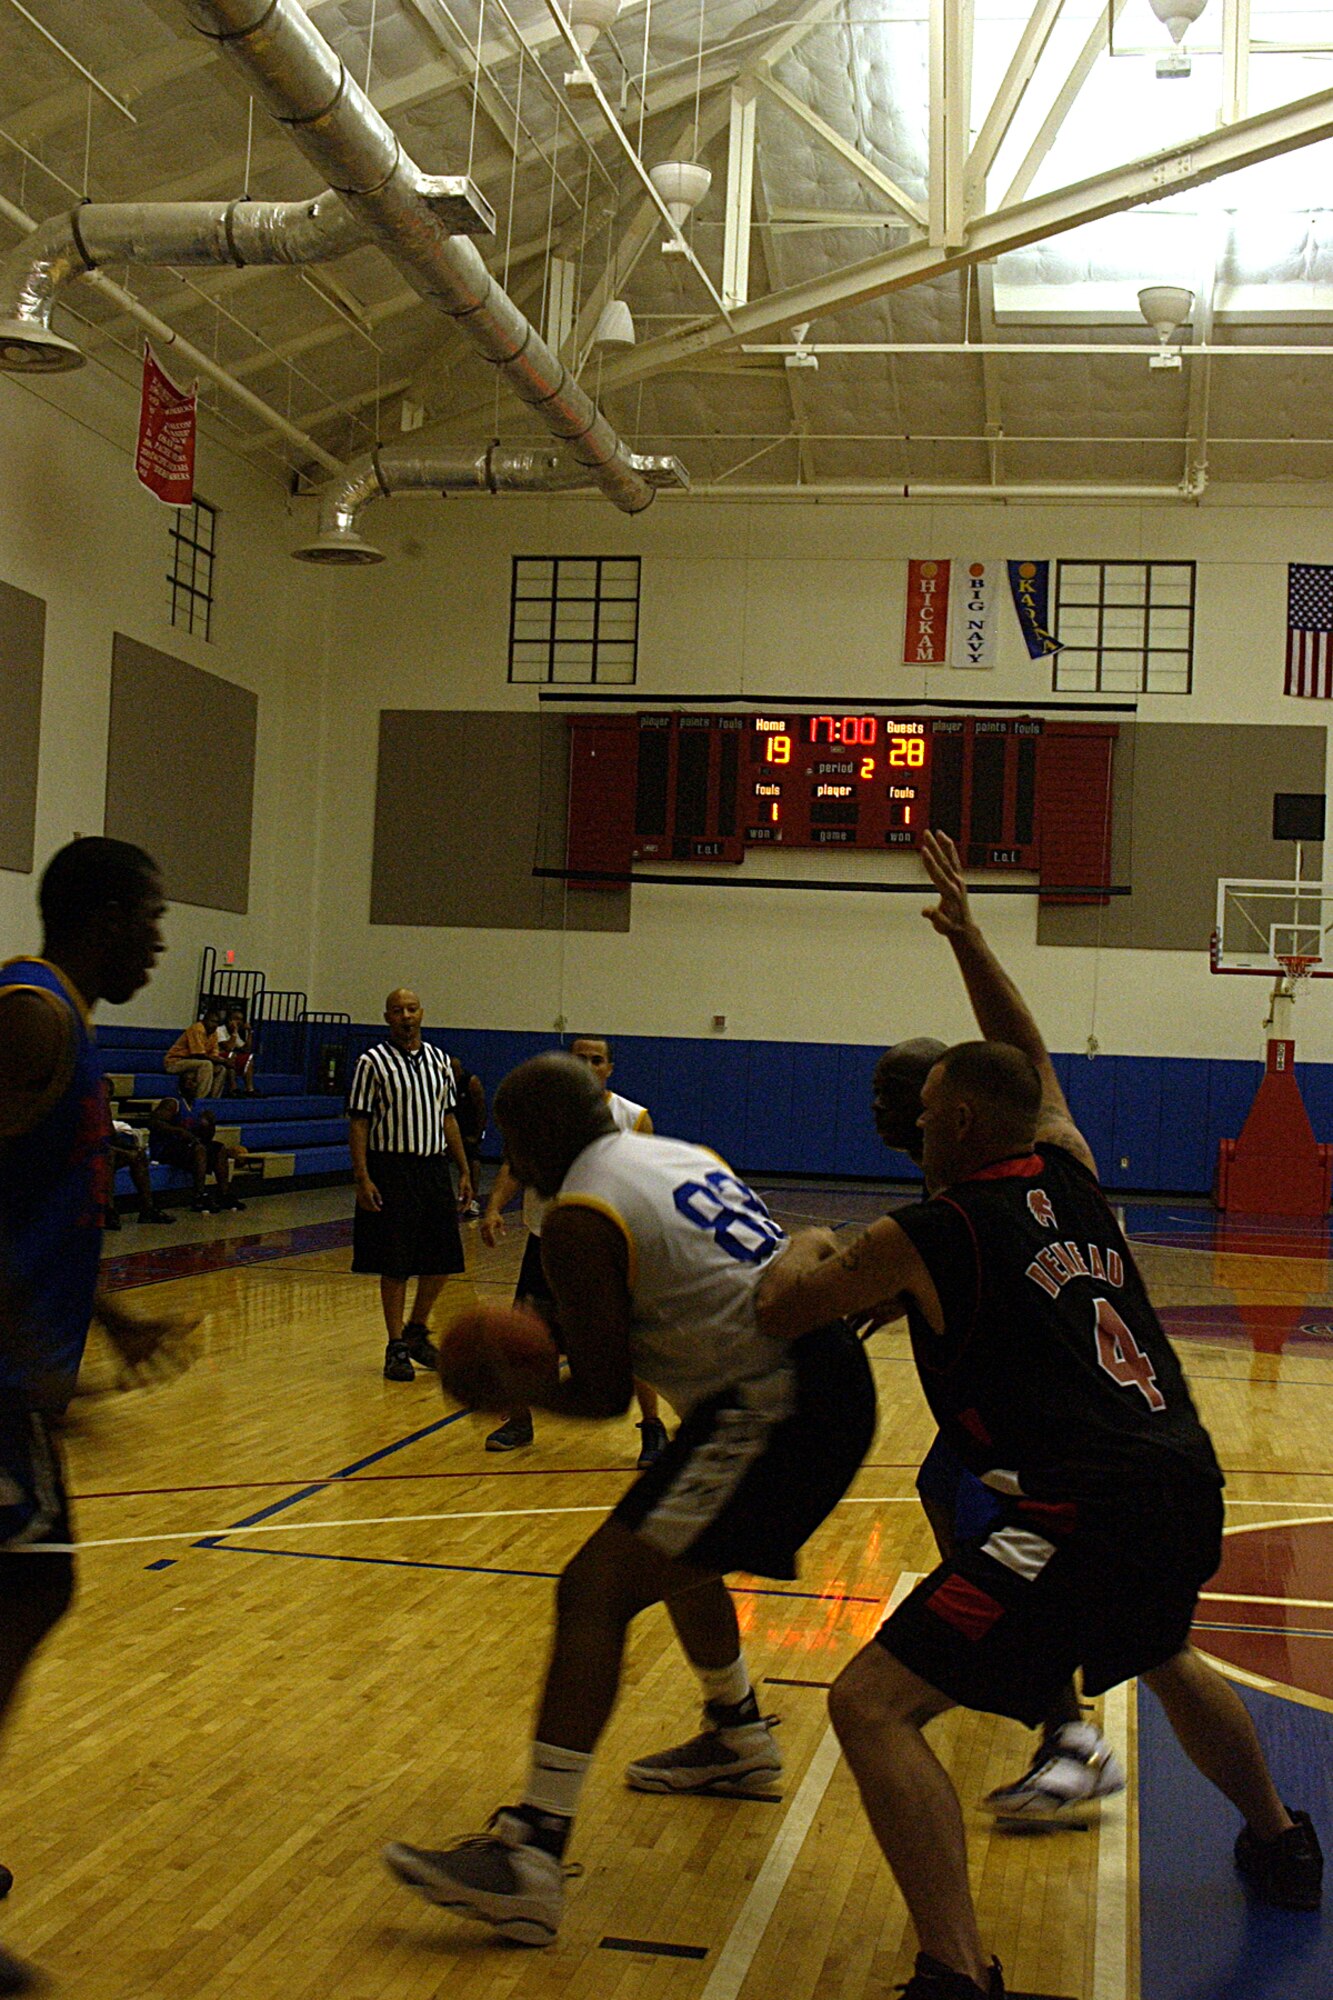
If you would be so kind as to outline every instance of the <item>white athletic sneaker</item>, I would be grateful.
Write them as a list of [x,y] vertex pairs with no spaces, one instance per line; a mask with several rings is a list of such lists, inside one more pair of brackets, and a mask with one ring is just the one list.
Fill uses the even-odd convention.
[[502,1810],[494,1815],[487,1833],[464,1840],[446,1851],[427,1851],[397,1843],[387,1845],[383,1855],[390,1872],[442,1908],[492,1925],[504,1939],[537,1948],[554,1942],[563,1911],[565,1866],[560,1860],[530,1842],[531,1826],[516,1814]]
[[782,1772],[782,1759],[770,1731],[777,1718],[762,1718],[732,1727],[717,1728],[705,1707],[705,1731],[677,1747],[639,1759],[626,1768],[626,1781],[631,1788],[652,1792],[709,1793],[730,1796],[769,1794]]
[[1014,1783],[992,1790],[981,1803],[1000,1821],[1028,1822],[1076,1821],[1085,1817],[1093,1805],[1125,1789],[1125,1772],[1110,1745],[1093,1723],[1078,1722],[1063,1725],[1054,1735],[1044,1738],[1028,1771]]

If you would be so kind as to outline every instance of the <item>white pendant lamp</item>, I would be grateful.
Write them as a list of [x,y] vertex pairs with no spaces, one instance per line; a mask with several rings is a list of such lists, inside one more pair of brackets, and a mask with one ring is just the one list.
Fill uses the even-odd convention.
[[1186,288],[1170,285],[1156,285],[1143,288],[1137,293],[1141,314],[1158,336],[1158,350],[1150,355],[1149,367],[1156,369],[1179,370],[1182,364],[1179,352],[1170,345],[1174,333],[1188,321],[1194,301],[1194,293]]
[[574,94],[590,94],[593,80],[588,61],[591,51],[600,36],[613,25],[619,14],[622,0],[569,0],[568,17],[573,34],[581,52],[582,66],[565,75],[565,89]]
[[603,308],[593,336],[593,346],[633,346],[636,341],[636,332],[630,310],[626,302],[618,298],[612,298]]
[[[670,161],[657,164],[649,171],[652,184],[679,230],[711,188],[711,171],[697,162]],[[679,243],[673,238],[663,242],[662,249],[665,254],[679,253]]]

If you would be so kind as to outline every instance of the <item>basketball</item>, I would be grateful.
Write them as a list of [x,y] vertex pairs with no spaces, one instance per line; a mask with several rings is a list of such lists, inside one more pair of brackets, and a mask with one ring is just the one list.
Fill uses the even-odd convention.
[[540,1315],[521,1307],[485,1305],[461,1313],[439,1340],[440,1374],[444,1389],[462,1403],[479,1410],[507,1411],[517,1403],[540,1399],[558,1380],[559,1357],[554,1339]]

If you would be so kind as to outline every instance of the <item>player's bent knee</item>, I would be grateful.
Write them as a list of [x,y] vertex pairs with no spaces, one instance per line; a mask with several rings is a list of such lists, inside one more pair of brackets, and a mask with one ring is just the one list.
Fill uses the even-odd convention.
[[873,1640],[843,1669],[829,1692],[829,1711],[834,1730],[844,1747],[871,1733],[905,1722],[918,1728],[954,1704],[935,1690]]

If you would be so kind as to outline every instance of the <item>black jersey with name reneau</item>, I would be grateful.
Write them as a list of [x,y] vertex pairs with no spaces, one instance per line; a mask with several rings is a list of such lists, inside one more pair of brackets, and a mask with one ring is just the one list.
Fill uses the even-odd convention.
[[915,1358],[929,1404],[947,1440],[969,1466],[995,1486],[1049,1498],[1110,1495],[1126,1482],[1184,1470],[1221,1482],[1210,1439],[1199,1420],[1177,1358],[1152,1306],[1125,1239],[1093,1174],[1061,1146],[1043,1145],[1030,1154],[1003,1161],[919,1204],[894,1211],[933,1279],[944,1314],[944,1332],[936,1335],[915,1306],[907,1313]]

